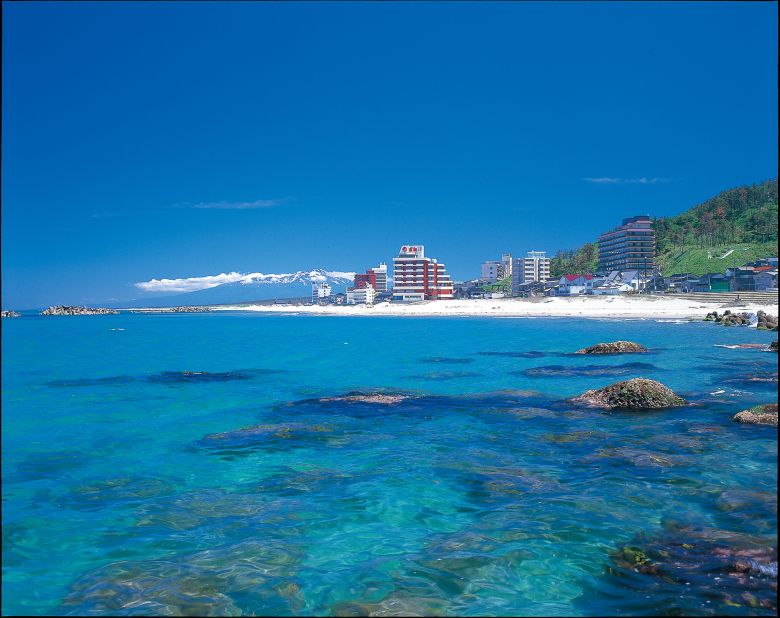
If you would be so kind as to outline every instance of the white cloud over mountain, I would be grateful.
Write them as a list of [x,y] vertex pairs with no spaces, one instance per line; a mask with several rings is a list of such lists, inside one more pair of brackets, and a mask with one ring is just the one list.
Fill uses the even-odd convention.
[[354,272],[336,271],[327,271],[319,269],[306,272],[300,271],[295,273],[267,274],[257,272],[245,274],[237,272],[224,273],[208,276],[169,279],[164,278],[135,283],[135,287],[145,292],[185,293],[212,288],[220,285],[233,283],[250,284],[281,284],[297,282],[316,282],[331,279],[351,281],[355,274]]

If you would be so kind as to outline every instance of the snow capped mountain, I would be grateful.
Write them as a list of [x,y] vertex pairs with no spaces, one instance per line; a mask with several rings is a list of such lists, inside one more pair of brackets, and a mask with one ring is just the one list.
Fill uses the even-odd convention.
[[[248,274],[230,273],[212,276],[181,279],[157,279],[135,284],[139,289],[151,293],[147,299],[139,299],[129,302],[116,304],[123,307],[163,307],[193,305],[244,303],[244,302],[305,298],[311,297],[311,284],[325,282],[331,286],[333,293],[344,292],[348,286],[352,285],[355,273],[320,269],[292,273],[266,274],[257,272]],[[174,294],[169,296],[159,296],[166,292]]]

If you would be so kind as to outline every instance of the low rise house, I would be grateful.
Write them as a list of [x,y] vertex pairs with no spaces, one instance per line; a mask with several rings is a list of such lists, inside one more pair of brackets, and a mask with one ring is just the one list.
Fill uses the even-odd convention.
[[777,290],[778,286],[778,272],[776,269],[756,273],[754,276],[754,289],[757,291],[770,291]]
[[588,293],[592,288],[593,275],[587,274],[565,274],[558,280],[557,294],[560,296],[574,296]]

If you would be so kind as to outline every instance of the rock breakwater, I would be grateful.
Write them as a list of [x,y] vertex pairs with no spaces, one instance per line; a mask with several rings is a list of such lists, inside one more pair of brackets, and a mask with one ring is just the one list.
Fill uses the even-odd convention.
[[102,308],[90,308],[83,306],[61,306],[52,306],[41,312],[40,315],[49,316],[59,316],[66,315],[70,316],[75,315],[100,315],[117,314],[120,312],[114,309]]

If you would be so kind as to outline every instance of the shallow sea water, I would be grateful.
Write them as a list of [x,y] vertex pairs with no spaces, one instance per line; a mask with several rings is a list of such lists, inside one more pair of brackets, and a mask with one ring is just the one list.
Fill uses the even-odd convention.
[[[777,401],[777,355],[754,349],[727,349],[714,344],[769,343],[777,334],[703,323],[559,319],[322,317],[215,314],[26,317],[2,323],[3,614],[186,615],[773,615],[776,599],[777,430],[732,422],[733,414],[754,404]],[[640,413],[596,411],[569,404],[566,399],[585,390],[637,376],[659,379],[694,404],[684,408]],[[579,347],[621,338],[651,347],[648,355],[570,356]],[[326,400],[351,392],[378,391],[413,395],[392,405]]]

